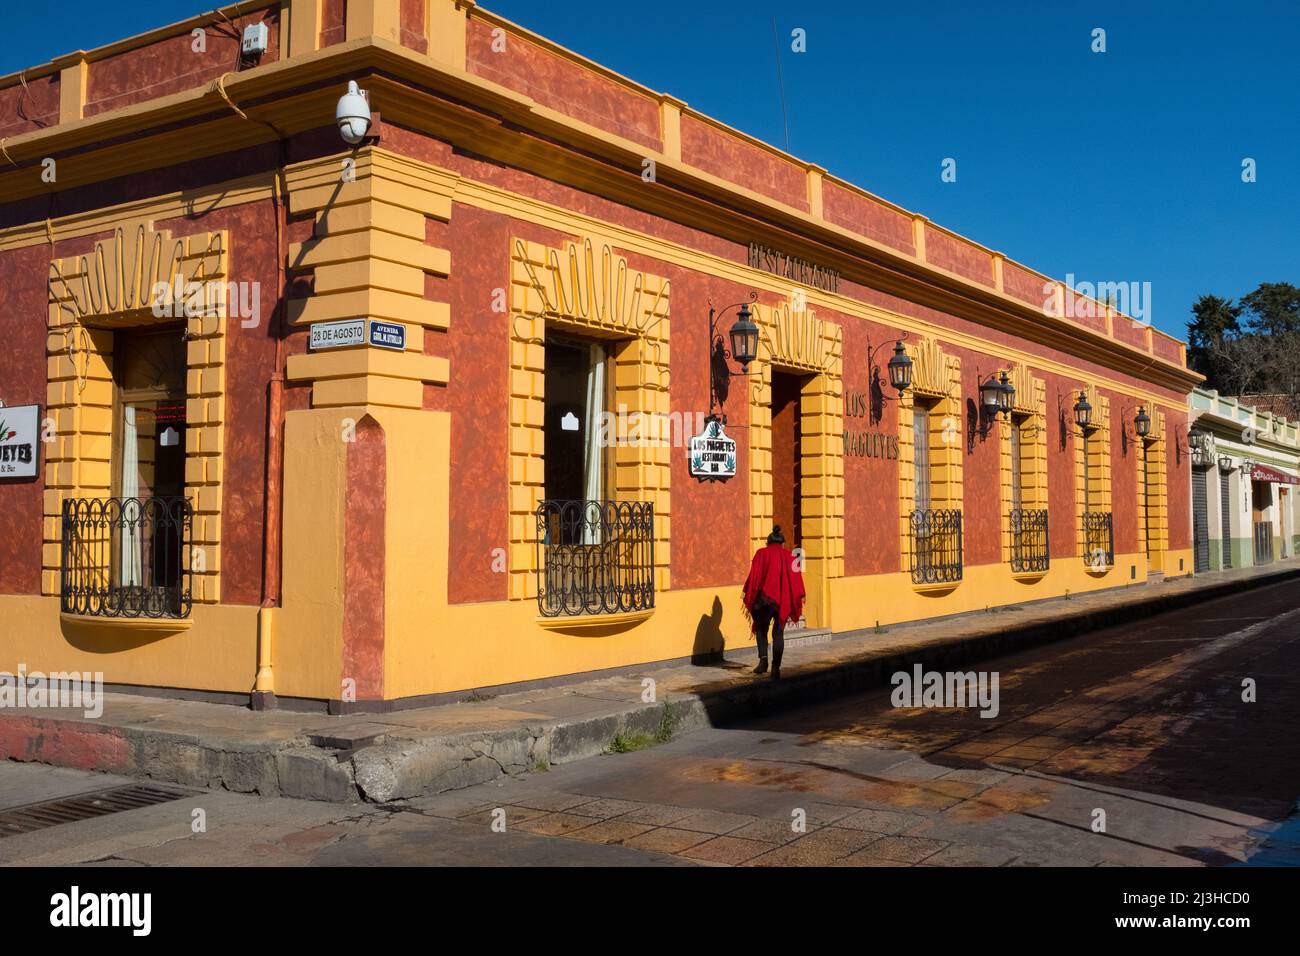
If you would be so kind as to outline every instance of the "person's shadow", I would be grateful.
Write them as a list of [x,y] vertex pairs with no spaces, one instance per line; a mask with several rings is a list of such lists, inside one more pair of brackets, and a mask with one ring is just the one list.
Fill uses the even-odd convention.
[[720,598],[715,595],[710,612],[701,616],[696,631],[691,658],[691,664],[699,666],[718,666],[731,669],[744,667],[744,664],[729,662],[725,659],[724,652],[725,641],[720,627],[723,616],[723,608]]

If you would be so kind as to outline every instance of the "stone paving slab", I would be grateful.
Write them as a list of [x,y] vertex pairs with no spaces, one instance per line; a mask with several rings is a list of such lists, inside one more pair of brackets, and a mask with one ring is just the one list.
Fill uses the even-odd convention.
[[[655,734],[667,720],[676,733],[727,724],[886,684],[890,674],[916,665],[940,670],[1160,614],[1169,610],[1300,577],[1300,561],[1157,582],[946,619],[849,634],[788,648],[781,682],[753,676],[744,661],[754,659],[755,651],[729,651],[729,659],[712,665],[655,665],[492,697],[386,713],[335,716],[289,711],[257,712],[229,705],[122,694],[105,694],[104,713],[95,720],[70,710],[11,709],[0,712],[0,757],[234,791],[339,802],[409,800],[604,753],[618,734]],[[974,746],[997,746],[998,761],[1013,770],[1033,767],[1063,739],[1110,717],[1103,702],[1062,702],[1054,723],[1024,720],[1022,730]],[[886,778],[929,773],[929,768],[904,762],[880,772]],[[725,843],[703,853],[733,860],[742,846]],[[642,703],[643,678],[654,679],[659,702]],[[956,805],[966,795],[957,787],[946,796]],[[321,745],[360,743],[356,749]]]

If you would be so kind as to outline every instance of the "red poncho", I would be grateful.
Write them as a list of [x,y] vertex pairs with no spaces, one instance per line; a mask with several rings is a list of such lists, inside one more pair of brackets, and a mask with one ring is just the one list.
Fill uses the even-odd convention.
[[802,575],[795,567],[796,557],[791,551],[779,544],[769,544],[755,552],[749,574],[744,585],[744,607],[747,615],[753,623],[753,608],[760,594],[767,596],[779,608],[780,622],[796,622],[801,618],[805,592]]

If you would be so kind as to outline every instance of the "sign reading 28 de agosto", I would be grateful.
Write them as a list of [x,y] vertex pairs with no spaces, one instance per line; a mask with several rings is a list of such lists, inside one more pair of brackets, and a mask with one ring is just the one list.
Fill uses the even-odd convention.
[[39,408],[35,405],[0,407],[0,479],[9,478],[36,477],[38,464]]
[[736,475],[736,441],[726,436],[722,422],[715,418],[708,418],[701,434],[690,437],[688,449],[688,457],[690,474],[700,480],[725,481]]

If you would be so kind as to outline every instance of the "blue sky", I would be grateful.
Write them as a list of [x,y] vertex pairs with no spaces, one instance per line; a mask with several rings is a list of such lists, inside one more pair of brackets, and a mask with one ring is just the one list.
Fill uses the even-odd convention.
[[[789,152],[1054,277],[1091,282],[1151,283],[1150,315],[1157,326],[1182,338],[1190,305],[1200,293],[1239,297],[1263,281],[1300,281],[1300,63],[1295,54],[1300,5],[1292,0],[1258,2],[932,2],[922,4],[577,0],[545,5],[532,0],[485,0],[484,6],[754,136],[784,146],[772,21],[775,16],[789,120]],[[174,0],[129,4],[63,0],[58,31],[50,30],[47,5],[10,4],[8,36],[25,38],[0,48],[0,74],[43,61],[74,48],[89,48],[191,15],[203,5]],[[806,30],[807,51],[791,52],[791,30]],[[1106,30],[1106,53],[1092,53],[1093,29]],[[956,182],[941,182],[941,163],[956,159]],[[1242,183],[1244,158],[1257,163],[1257,182]]]

